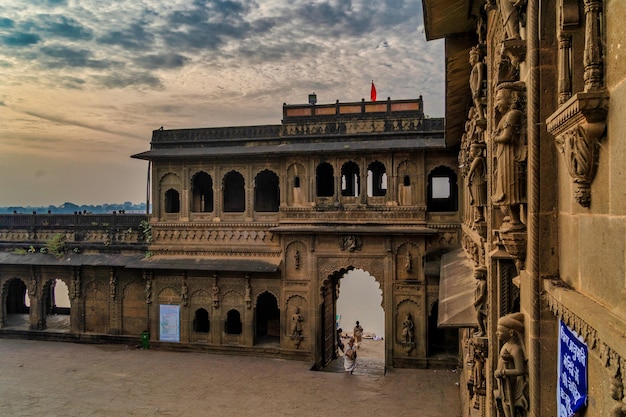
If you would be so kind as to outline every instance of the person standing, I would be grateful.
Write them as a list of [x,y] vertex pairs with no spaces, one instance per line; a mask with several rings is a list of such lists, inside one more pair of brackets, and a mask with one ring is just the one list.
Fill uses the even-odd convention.
[[352,374],[356,366],[356,362],[357,354],[354,337],[351,337],[346,345],[344,352],[344,368],[346,373]]
[[353,330],[353,337],[355,340],[355,344],[357,349],[360,348],[360,345],[362,341],[363,331],[363,329],[360,324],[359,321],[356,321],[356,324]]

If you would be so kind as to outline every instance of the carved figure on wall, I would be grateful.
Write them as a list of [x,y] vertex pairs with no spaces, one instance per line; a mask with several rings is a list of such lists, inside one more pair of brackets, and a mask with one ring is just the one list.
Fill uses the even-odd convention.
[[80,285],[80,269],[78,268],[74,268],[73,271],[72,279],[70,285],[70,289],[72,298],[76,299],[80,297],[81,288]]
[[352,252],[358,249],[358,245],[357,238],[353,235],[349,235],[343,237],[341,246],[343,250],[347,250],[351,252]]
[[151,304],[152,302],[152,279],[148,277],[146,280],[146,285],[145,289],[146,297],[146,302],[147,304]]
[[527,379],[526,363],[527,359],[523,343],[524,321],[523,313],[514,313],[501,317],[498,321],[496,334],[499,340],[504,343],[500,351],[497,368],[493,372],[497,382],[494,395],[501,416],[508,417],[526,417],[528,408],[528,400],[526,395]]
[[298,250],[296,250],[294,256],[294,266],[296,270],[299,270],[300,268],[300,254]]
[[300,312],[299,306],[296,306],[292,315],[291,320],[291,338],[294,342],[297,348],[303,338],[302,334],[303,328],[302,324],[304,320],[303,316]]
[[37,281],[35,276],[33,275],[30,280],[28,289],[29,295],[29,296],[33,297],[36,296],[37,288]]
[[486,100],[484,92],[484,85],[486,81],[486,66],[481,58],[481,53],[478,47],[475,46],[470,49],[469,56],[469,63],[472,68],[470,74],[470,78],[469,82],[473,101],[477,119],[479,123],[486,124],[485,112]]
[[116,285],[117,277],[112,269],[110,272],[110,296],[111,300],[115,300],[116,294]]
[[468,381],[468,388],[470,392],[470,395],[473,399],[473,409],[480,409],[480,401],[479,396],[486,396],[486,382],[484,372],[487,355],[487,346],[479,340],[475,339],[470,340],[470,345],[472,357],[471,361],[472,365],[470,377]]
[[526,148],[525,139],[522,135],[522,125],[523,113],[518,108],[519,93],[524,90],[524,84],[520,82],[513,83],[502,83],[497,88],[495,103],[496,109],[502,116],[492,134],[491,138],[495,148],[494,153],[495,157],[494,164],[494,192],[492,196],[492,202],[495,206],[499,206],[504,216],[500,231],[521,230],[525,228],[520,218],[520,205],[526,203],[525,192],[526,179],[525,174]]
[[474,207],[475,211],[475,216],[474,223],[476,224],[485,220],[484,215],[484,207],[488,204],[487,191],[487,171],[486,162],[483,156],[483,150],[485,149],[485,145],[481,143],[473,143],[470,147],[470,154],[473,159],[468,174],[468,181],[470,200],[470,205]]
[[189,297],[188,292],[188,288],[186,280],[186,277],[183,277],[182,283],[181,286],[181,302],[183,306],[187,306],[188,304],[188,299]]
[[214,275],[214,281],[213,285],[211,289],[212,298],[213,302],[213,307],[218,309],[219,305],[219,300],[220,288],[217,284],[217,277],[218,276]]
[[525,0],[498,0],[499,9],[502,16],[503,23],[506,33],[508,39],[513,39],[517,40],[521,39],[520,34],[520,17],[523,12],[523,8],[526,2]]
[[404,340],[405,343],[412,343],[414,340],[414,332],[413,334],[414,324],[410,313],[406,313],[405,319],[403,323],[402,336]]
[[410,251],[409,252],[407,248],[407,253],[405,259],[405,269],[407,272],[411,272],[412,270],[412,266],[413,262],[412,257]]
[[474,333],[474,336],[481,337],[486,336],[486,323],[488,311],[487,302],[487,295],[486,268],[483,266],[479,266],[474,271],[474,276],[476,279],[475,297],[474,306],[476,310],[476,316],[478,324],[478,331]]
[[245,293],[244,300],[248,309],[250,309],[252,306],[251,287],[250,282],[250,278],[247,274],[246,276],[246,280]]

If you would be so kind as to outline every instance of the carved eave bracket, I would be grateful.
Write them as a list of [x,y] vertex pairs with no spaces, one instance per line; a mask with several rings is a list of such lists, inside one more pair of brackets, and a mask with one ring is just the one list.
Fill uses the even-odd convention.
[[575,194],[576,201],[583,207],[589,207],[591,203],[591,192],[590,187],[595,177],[599,158],[599,144],[605,134],[609,102],[609,95],[607,90],[602,89],[586,92],[580,92],[576,94],[565,103],[553,114],[547,120],[547,129],[554,136],[557,148],[564,156],[564,160],[569,173],[577,187]]

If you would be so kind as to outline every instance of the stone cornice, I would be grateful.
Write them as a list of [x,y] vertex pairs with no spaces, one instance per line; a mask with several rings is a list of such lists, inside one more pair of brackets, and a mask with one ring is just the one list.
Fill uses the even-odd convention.
[[546,120],[548,132],[555,136],[560,135],[576,125],[582,123],[588,123],[605,122],[608,113],[609,99],[609,93],[605,90],[596,90],[598,91],[582,92],[577,93],[561,106]]

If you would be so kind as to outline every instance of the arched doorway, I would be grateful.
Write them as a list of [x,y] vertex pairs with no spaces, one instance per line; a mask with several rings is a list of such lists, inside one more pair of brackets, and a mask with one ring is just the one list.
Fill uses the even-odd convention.
[[[361,364],[368,363],[368,367],[362,366],[361,369],[384,373],[385,363],[385,314],[382,304],[382,291],[380,283],[369,273],[363,270],[349,267],[335,272],[325,280],[322,290],[323,302],[320,314],[322,320],[321,325],[323,335],[321,339],[322,367],[327,366],[333,369],[343,370],[343,354],[338,349],[340,338],[344,345],[353,334],[354,325],[358,320],[363,328],[363,337],[359,350],[359,360]],[[338,328],[342,330],[340,335]]]
[[69,290],[66,284],[61,279],[54,279],[46,282],[43,288],[43,292],[42,303],[44,319],[45,320],[44,327],[48,329],[52,329],[58,331],[69,331],[71,327],[70,318],[71,308],[69,296]]
[[255,344],[268,343],[279,345],[280,341],[280,311],[278,307],[278,303],[276,297],[268,291],[266,291],[258,295],[255,312]]
[[3,289],[3,302],[2,306],[4,310],[3,313],[4,320],[3,327],[25,327],[29,326],[29,318],[30,308],[29,299],[27,293],[27,286],[21,279],[13,278],[6,282]]

